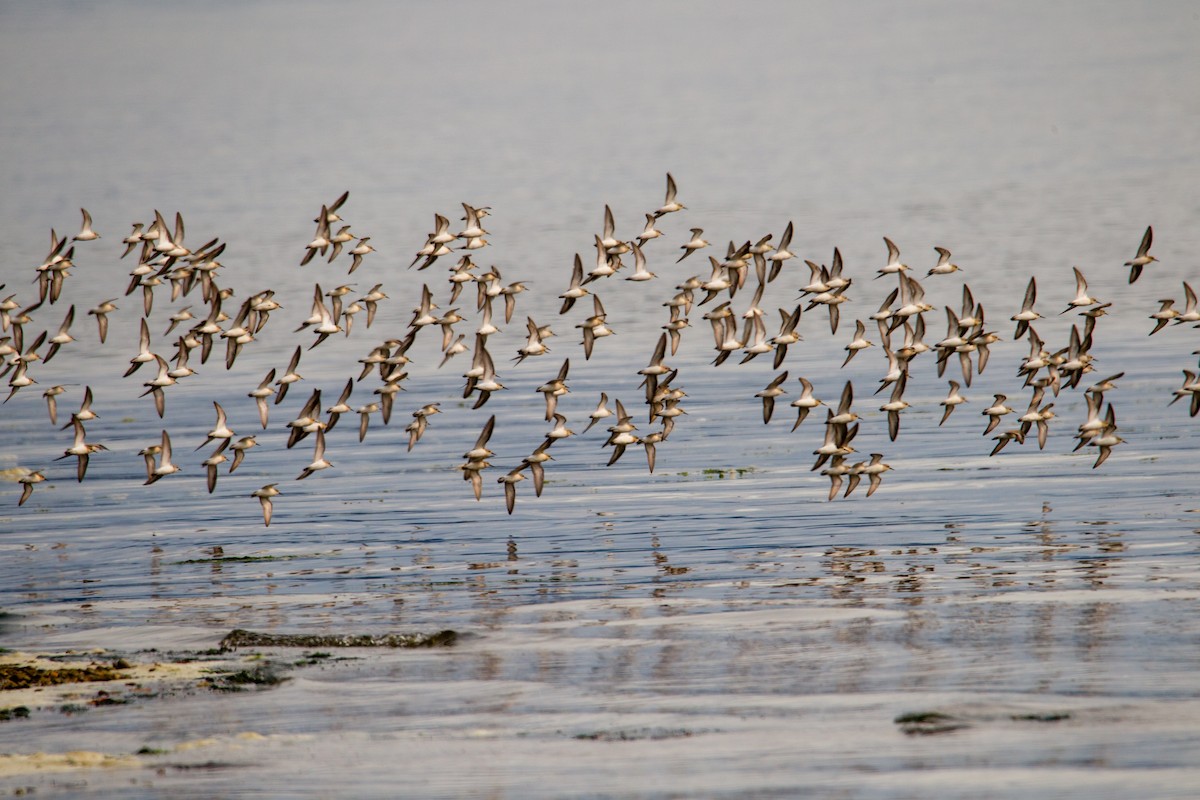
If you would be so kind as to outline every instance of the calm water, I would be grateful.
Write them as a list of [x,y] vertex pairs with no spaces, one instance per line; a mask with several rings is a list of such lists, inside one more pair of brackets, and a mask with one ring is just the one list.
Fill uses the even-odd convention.
[[[55,329],[73,302],[77,338],[0,410],[0,469],[47,467],[48,481],[18,510],[19,485],[0,483],[0,647],[27,649],[209,649],[230,629],[373,633],[450,628],[473,634],[451,651],[383,654],[299,672],[284,687],[256,694],[189,696],[0,725],[0,751],[135,750],[212,737],[216,742],[170,764],[222,762],[232,769],[134,770],[0,777],[0,789],[32,785],[52,797],[99,789],[127,796],[397,796],[573,797],[812,796],[860,797],[1191,796],[1199,782],[1200,509],[1196,421],[1170,399],[1200,345],[1196,329],[1177,325],[1147,339],[1159,301],[1200,280],[1200,101],[1199,16],[1188,4],[967,7],[955,3],[759,5],[751,12],[695,3],[564,8],[540,4],[125,4],[93,10],[69,4],[1,4],[0,281],[26,305],[52,229],[73,234],[84,205],[104,238],[79,244],[62,301],[35,311],[34,330]],[[639,384],[676,282],[707,270],[705,252],[674,264],[691,226],[717,245],[780,233],[791,219],[796,254],[826,264],[837,245],[854,280],[835,336],[821,308],[806,313],[786,362],[788,394],[766,427],[755,394],[777,374],[766,359],[711,367],[711,333],[699,307],[675,357],[687,409],[648,476],[640,447],[609,468],[600,427],[555,445],[542,498],[524,481],[511,518],[496,483],[547,431],[537,388],[571,358],[570,392],[558,406],[580,433],[602,390],[623,400],[647,432]],[[296,483],[313,450],[307,440],[289,452],[283,426],[317,387],[329,406],[370,348],[404,332],[425,281],[446,309],[445,258],[423,273],[405,269],[439,211],[457,221],[461,201],[493,207],[480,262],[530,286],[490,346],[506,390],[475,412],[460,397],[467,354],[439,369],[438,333],[421,333],[390,427],[376,417],[363,445],[351,414],[328,436],[332,469]],[[271,287],[284,307],[228,373],[218,350],[196,376],[168,390],[165,420],[139,395],[151,369],[120,378],[137,345],[140,297],[124,297],[103,347],[85,310],[125,290],[121,237],[156,209],[187,218],[187,242],[228,241],[221,281],[239,300]],[[873,314],[894,280],[873,281],[887,235],[921,277],[945,245],[964,272],[927,278],[929,343],[943,338],[944,304],[958,309],[965,280],[1003,338],[950,421],[938,427],[946,385],[929,354],[915,360],[899,439],[891,443],[874,389],[887,367],[878,344],[839,369],[855,320]],[[1011,446],[993,460],[980,411],[997,391],[1023,412],[1029,395],[1015,374],[1029,344],[1010,340],[1027,278],[1038,276],[1039,333],[1057,350],[1079,317],[1057,314],[1074,295],[1073,265],[1112,307],[1096,328],[1096,378],[1125,371],[1112,400],[1126,442],[1096,471],[1094,448],[1070,452],[1086,410],[1081,390],[1060,394],[1047,448]],[[669,169],[689,210],[660,220],[665,237],[646,246],[652,283],[598,282],[615,335],[585,361],[575,328],[591,305],[556,314],[576,251],[589,267],[607,203],[627,238],[659,204]],[[790,433],[800,374],[831,404],[851,379],[863,425],[854,446],[893,465],[877,494],[826,502],[829,480],[810,471],[823,411]],[[376,320],[303,354],[302,375],[262,432],[247,392],[311,335],[291,332],[308,313],[313,282],[387,291]],[[379,249],[348,279],[344,261],[297,266],[318,208],[350,188],[342,217]],[[213,399],[262,444],[209,496],[196,449],[213,423]],[[92,385],[99,414],[87,437],[108,446],[76,484],[69,433],[49,424],[40,390],[61,383],[60,425]],[[455,469],[490,413],[498,419],[481,503]],[[145,488],[139,451],[167,427],[184,471]],[[798,258],[762,298],[771,328],[809,278]],[[952,715],[967,726],[938,736],[905,736],[893,718],[922,710]],[[527,315],[556,329],[550,355],[511,365]],[[157,353],[172,350],[166,317],[189,302],[159,290],[150,324]],[[1124,267],[1149,223],[1159,260],[1131,287]],[[443,410],[411,454],[403,431],[412,410],[438,400]],[[281,484],[270,529],[249,493],[269,481]],[[351,406],[370,402],[371,379],[356,385]],[[457,302],[475,329],[472,289]]]

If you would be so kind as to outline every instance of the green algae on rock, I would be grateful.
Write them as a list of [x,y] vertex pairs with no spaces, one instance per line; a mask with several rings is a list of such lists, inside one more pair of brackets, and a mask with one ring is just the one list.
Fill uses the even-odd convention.
[[453,630],[445,630],[430,634],[342,635],[274,634],[236,629],[221,640],[220,647],[228,650],[243,647],[282,647],[323,648],[374,647],[399,648],[421,648],[450,646],[456,643],[459,634]]
[[0,664],[0,690],[22,689],[37,686],[51,686],[63,684],[97,681],[123,680],[128,675],[109,665],[93,665],[86,667],[43,668],[38,666],[19,664]]

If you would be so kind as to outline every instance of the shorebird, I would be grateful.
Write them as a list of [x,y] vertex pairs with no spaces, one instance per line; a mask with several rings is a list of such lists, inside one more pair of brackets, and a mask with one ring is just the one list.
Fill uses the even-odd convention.
[[749,330],[743,334],[744,357],[740,363],[745,363],[762,354],[772,352],[775,347],[774,343],[767,338],[765,323],[761,311],[756,315],[747,317],[747,323]]
[[1103,379],[1089,387],[1086,391],[1089,394],[1102,394],[1106,392],[1111,391],[1117,388],[1115,382],[1124,376],[1125,372],[1121,372]]
[[1059,314],[1065,313],[1075,308],[1081,308],[1100,304],[1102,301],[1089,295],[1087,282],[1078,267],[1073,267],[1076,283],[1076,297],[1068,303],[1067,308]]
[[302,380],[302,376],[296,371],[302,354],[302,346],[297,346],[291,358],[288,366],[284,374],[275,383],[279,388],[274,400],[274,404],[279,404],[285,397],[289,386],[293,383]]
[[506,324],[510,322],[515,309],[516,295],[527,290],[525,282],[514,282],[499,289],[499,294],[504,297],[505,305],[505,318]]
[[654,214],[645,214],[646,222],[644,229],[636,238],[639,243],[644,243],[649,240],[663,236],[663,233],[655,227],[656,217]]
[[566,385],[566,381],[570,366],[569,359],[565,359],[557,375],[557,377],[538,387],[536,391],[544,395],[546,405],[545,420],[549,422],[553,417],[557,406],[558,398],[566,395],[569,391]]
[[939,424],[939,428],[947,420],[957,405],[967,402],[967,399],[959,393],[960,385],[955,381],[951,380],[949,383],[950,390],[946,398],[938,403],[946,408]]
[[1109,403],[1105,419],[1105,427],[1097,434],[1088,440],[1088,445],[1098,447],[1100,453],[1092,466],[1093,470],[1105,462],[1111,453],[1112,448],[1125,441],[1125,440],[1117,435],[1117,427],[1114,407]]
[[[370,236],[360,238],[354,247],[348,251],[353,256],[353,260],[347,274],[351,274],[358,269],[366,255],[373,252],[376,252],[374,247],[369,244]],[[370,321],[368,321],[368,326],[370,325]]]
[[190,310],[192,306],[188,305],[180,309],[169,317],[170,324],[163,336],[169,336],[180,323],[195,319],[194,316]]
[[1025,433],[1019,428],[1005,431],[993,438],[997,443],[989,456],[995,456],[1011,441],[1015,441],[1019,444],[1023,444],[1025,439]]
[[686,414],[686,410],[682,409],[679,405],[680,400],[675,397],[669,397],[660,401],[655,412],[655,417],[661,420],[663,425],[663,437],[668,436],[674,428],[674,420],[681,415]]
[[1079,425],[1076,436],[1078,443],[1072,452],[1077,451],[1086,445],[1088,441],[1105,429],[1106,423],[1100,414],[1104,403],[1104,396],[1102,392],[1089,392],[1085,395],[1087,406],[1087,416],[1084,422]]
[[428,425],[428,417],[434,414],[440,413],[439,403],[432,403],[426,405],[414,412],[412,412],[413,420],[405,429],[409,434],[408,452],[410,452],[423,435]]
[[802,377],[798,379],[802,386],[802,393],[800,397],[790,403],[791,406],[798,409],[798,415],[791,431],[795,431],[804,420],[812,409],[825,403],[813,396],[814,387],[806,378]]
[[325,435],[323,427],[316,430],[316,439],[313,460],[302,472],[296,479],[299,480],[306,478],[315,472],[334,466],[325,457]]
[[622,411],[618,410],[618,417],[621,421],[615,426],[609,428],[610,435],[604,446],[613,446],[613,452],[606,466],[612,466],[624,453],[627,447],[637,443],[641,440],[632,431],[636,429],[631,423],[631,418],[623,415]]
[[963,288],[961,312],[957,316],[957,322],[960,327],[966,329],[984,326],[984,307],[976,302],[969,286],[964,284]]
[[264,430],[268,427],[269,407],[267,403],[267,398],[276,393],[276,389],[270,385],[275,379],[276,371],[273,367],[255,389],[249,392],[247,396],[255,400],[258,410],[261,425]]
[[1161,304],[1160,310],[1148,316],[1151,319],[1156,320],[1156,325],[1149,335],[1153,335],[1158,332],[1170,322],[1179,318],[1183,313],[1173,307],[1175,301],[1169,298],[1159,300]]
[[490,398],[492,392],[507,388],[497,380],[493,359],[482,343],[477,343],[474,367],[479,366],[479,376],[470,379],[464,397],[469,396],[472,392],[479,391],[479,396],[473,408],[477,409],[483,406]]
[[157,442],[138,451],[138,456],[143,456],[146,476],[146,482],[149,483],[153,477],[154,470],[156,466],[156,459],[162,449],[161,444]]
[[228,447],[235,453],[228,472],[232,474],[244,460],[246,452],[254,447],[258,444],[254,435],[251,435],[240,438]]
[[122,259],[129,255],[137,246],[143,242],[143,232],[144,224],[140,222],[132,223],[132,232],[121,241],[126,244],[126,248],[124,252],[121,256]]
[[308,400],[307,400],[296,418],[288,422],[286,426],[289,430],[289,437],[286,447],[290,449],[309,434],[325,426],[317,417],[321,410],[321,389],[314,389]]
[[937,369],[938,377],[942,377],[945,367],[949,360],[950,355],[959,352],[959,348],[969,345],[969,339],[964,337],[970,328],[964,328],[958,321],[958,317],[950,306],[945,307],[947,319],[947,336],[933,346],[937,353]]
[[773,414],[776,398],[786,394],[786,391],[780,387],[788,377],[788,371],[785,370],[778,375],[761,391],[756,393],[755,397],[761,398],[763,406],[763,420],[764,424],[768,424]]
[[[842,497],[847,499],[860,484],[868,462],[860,461],[855,463],[844,471],[848,481],[846,490]],[[831,495],[829,499],[832,500],[836,493],[831,486]]]
[[15,372],[9,381],[11,391],[4,401],[6,404],[20,389],[38,383],[33,379],[27,376],[27,361],[22,360],[17,363]]
[[851,472],[851,468],[845,464],[845,455],[838,454],[833,456],[829,467],[821,471],[821,475],[829,477],[831,481],[831,485],[827,500],[832,501],[838,494],[843,484],[843,477]]
[[601,237],[601,245],[609,255],[619,255],[629,251],[629,245],[615,237],[615,224],[611,208],[606,203],[605,210],[603,228],[603,233]]
[[341,315],[341,300],[339,296],[334,296],[331,303],[333,309],[327,309],[322,301],[318,301],[313,309],[318,312],[319,321],[314,328],[317,337],[313,343],[308,349],[312,349],[324,342],[328,337],[343,330],[339,322]]
[[332,246],[332,250],[329,256],[327,263],[332,263],[341,252],[344,244],[357,239],[355,235],[350,233],[350,225],[344,225],[336,233],[328,238]]
[[648,271],[644,254],[639,244],[635,241],[632,246],[635,260],[635,270],[633,274],[626,277],[625,280],[638,282],[650,280],[656,277],[655,273]]
[[805,286],[800,289],[802,296],[815,295],[831,291],[833,288],[828,285],[829,275],[828,269],[811,261],[807,260],[805,262],[810,270],[810,282]]
[[550,432],[546,434],[546,438],[553,440],[567,438],[574,435],[575,432],[566,427],[567,419],[562,414],[557,413],[553,414],[554,426]]
[[528,456],[522,459],[522,464],[529,467],[534,483],[535,495],[540,498],[544,483],[544,463],[553,459],[547,451],[554,440],[546,439]]
[[1184,380],[1182,386],[1173,392],[1174,396],[1168,405],[1172,405],[1180,399],[1186,397],[1190,397],[1190,416],[1195,417],[1200,410],[1200,379],[1198,379],[1197,374],[1189,370],[1182,370],[1184,376]]
[[[754,320],[748,319],[740,336],[738,335],[737,320],[732,313],[720,317],[719,321],[714,321],[714,334],[717,340],[716,350],[718,354],[712,363],[715,367],[721,365],[731,353],[744,347],[753,329]],[[716,330],[719,325],[721,333],[716,335]]]
[[314,224],[323,222],[329,225],[343,220],[337,213],[349,198],[349,190],[342,193],[334,202],[322,208],[322,213],[317,217],[313,219]]
[[483,427],[472,448],[463,454],[463,457],[469,461],[481,461],[495,454],[488,448],[486,446],[494,430],[495,424],[495,415],[492,415]]
[[179,472],[182,468],[172,462],[172,450],[170,438],[168,432],[164,429],[162,433],[158,464],[152,471],[144,485],[148,485],[153,483],[165,476]]
[[888,237],[883,237],[888,250],[888,260],[884,267],[877,271],[876,279],[885,275],[902,273],[910,268],[908,266],[900,262],[900,250]]
[[469,347],[465,343],[465,334],[459,334],[455,340],[444,350],[442,359],[438,366],[440,369],[450,359],[455,356],[468,351]]
[[[1013,409],[1005,404],[1006,395],[1002,394],[996,394],[992,405],[982,411],[982,415],[989,417],[989,421],[987,427],[983,433],[985,436],[990,433],[996,428],[1000,421],[1001,417],[1007,414],[1013,413]],[[1021,439],[1023,444],[1023,432]]]
[[[880,381],[880,385],[874,393],[877,394],[887,387],[895,383],[907,375],[909,360],[891,349],[889,336],[885,334],[882,340],[882,344],[888,363],[888,370]],[[963,369],[969,375],[969,370]],[[969,386],[969,376],[967,380]]]
[[583,272],[581,256],[577,253],[575,257],[570,284],[568,288],[560,297],[564,301],[560,310],[560,314],[565,314],[570,310],[576,300],[590,293],[588,289],[583,287]]
[[330,213],[326,206],[322,206],[321,211],[317,219],[317,227],[315,235],[312,241],[306,245],[306,252],[300,264],[302,266],[308,264],[318,252],[323,256],[331,245],[329,237],[329,219]]
[[227,444],[236,434],[227,426],[227,414],[219,403],[215,401],[213,403],[216,413],[216,423],[213,429],[208,432],[206,440],[195,449],[198,450],[217,440],[225,440]]
[[373,402],[357,408],[356,411],[360,416],[359,437],[360,444],[364,439],[369,426],[369,420],[370,414],[380,411],[379,403]]
[[950,263],[951,254],[950,251],[942,247],[934,247],[935,251],[940,255],[937,264],[927,272],[927,276],[945,274],[949,274],[961,270],[956,264]]
[[1060,362],[1056,364],[1057,370],[1068,377],[1067,385],[1072,388],[1077,386],[1083,374],[1092,370],[1091,362],[1093,358],[1088,351],[1091,346],[1091,337],[1090,333],[1081,338],[1077,327],[1072,326],[1066,358]]
[[421,299],[419,307],[413,310],[413,318],[408,325],[412,328],[418,328],[438,324],[439,317],[431,312],[438,307],[433,301],[432,293],[427,284],[422,284]]
[[463,473],[464,480],[471,481],[473,492],[477,501],[481,500],[482,488],[482,471],[492,466],[489,462],[484,459],[470,459],[458,467]]
[[136,371],[142,364],[155,361],[156,355],[150,351],[150,334],[146,319],[144,317],[140,323],[139,348],[138,354],[130,359],[130,368],[125,372],[124,377],[128,377]]
[[53,426],[57,424],[57,396],[66,392],[65,386],[57,385],[51,387],[43,392],[43,397],[46,401],[50,420]]
[[100,418],[99,415],[91,408],[93,401],[93,394],[90,386],[85,386],[84,396],[79,411],[73,413],[70,421],[64,425],[62,429],[72,426],[76,421],[81,422],[85,422]]
[[455,302],[462,293],[463,284],[475,282],[475,277],[472,271],[475,267],[474,261],[470,260],[470,255],[468,254],[458,259],[458,263],[450,267],[450,276],[448,280],[450,284],[450,303]]
[[585,360],[589,360],[593,350],[595,339],[609,336],[615,333],[606,323],[606,313],[603,305],[598,295],[593,295],[593,315],[575,327],[582,330],[583,339],[582,344],[584,348]]
[[613,412],[607,408],[608,395],[602,391],[597,407],[589,416],[590,422],[583,432],[585,433],[599,421],[612,416]]
[[849,444],[855,437],[859,429],[858,423],[851,426],[829,422],[834,416],[832,410],[827,409],[826,428],[823,444],[817,449],[811,452],[818,457],[810,471],[814,471],[820,468],[831,456],[844,456],[857,451]]
[[191,368],[188,363],[190,351],[193,347],[198,346],[200,342],[189,343],[189,339],[182,335],[177,342],[176,346],[177,350],[174,361],[175,367],[168,372],[168,376],[176,380],[180,380],[196,374],[196,371]]
[[778,309],[781,319],[781,325],[778,333],[773,337],[771,341],[775,348],[774,369],[778,369],[786,357],[788,346],[803,340],[796,331],[802,312],[802,305],[797,304],[791,313],[782,308]]
[[707,293],[704,299],[700,300],[698,305],[705,305],[722,292],[728,290],[732,292],[736,290],[734,282],[730,278],[728,271],[716,258],[710,256],[711,272],[709,279],[701,284],[699,288],[704,289]]
[[457,238],[468,240],[467,249],[476,249],[471,247],[471,240],[482,241],[482,238],[489,233],[481,227],[480,220],[483,215],[481,209],[477,209],[465,203],[461,203],[464,210],[466,227],[462,231],[457,234]]
[[1130,284],[1134,283],[1140,276],[1144,267],[1153,262],[1157,261],[1156,257],[1150,256],[1148,252],[1152,244],[1153,238],[1153,231],[1151,226],[1148,226],[1141,241],[1136,255],[1132,260],[1125,262],[1125,266],[1131,267],[1129,279]]
[[924,301],[925,293],[924,289],[916,279],[900,273],[899,280],[900,306],[893,312],[889,331],[894,330],[910,317],[923,314],[935,308]]
[[894,468],[882,462],[883,455],[878,453],[872,453],[870,463],[860,472],[868,477],[870,484],[866,496],[869,497],[877,490],[881,482],[883,473]]
[[1200,309],[1197,304],[1197,294],[1185,280],[1183,286],[1185,294],[1185,308],[1174,320],[1174,324],[1191,323],[1200,322]]
[[851,342],[844,348],[848,353],[842,365],[843,369],[856,354],[860,350],[873,346],[873,342],[868,341],[865,336],[865,324],[860,320],[856,320],[856,325],[854,337]]
[[1035,391],[1029,406],[1026,411],[1018,420],[1023,434],[1027,434],[1031,426],[1036,424],[1038,431],[1037,438],[1040,449],[1044,449],[1048,433],[1048,421],[1055,416],[1052,410],[1054,402],[1038,408],[1043,396],[1043,389],[1039,386]]
[[671,355],[676,356],[681,340],[681,331],[690,326],[690,322],[686,316],[682,316],[679,306],[672,306],[670,309],[670,319],[666,325],[661,326],[668,334],[670,338]]
[[71,241],[90,241],[101,238],[99,234],[93,230],[93,221],[91,216],[86,209],[81,208],[82,220],[82,226],[80,232],[73,237]]
[[265,527],[269,527],[273,513],[273,508],[272,499],[282,493],[275,487],[279,484],[272,483],[266,485],[252,492],[250,496],[258,499],[262,507],[264,522]]
[[680,262],[696,251],[705,247],[709,246],[710,243],[702,238],[703,229],[699,228],[690,229],[692,236],[690,240],[682,245],[680,249],[684,251],[683,255],[678,259],[676,263]]
[[516,496],[516,483],[525,479],[523,472],[527,465],[524,463],[498,478],[496,482],[504,484],[507,514],[512,515],[515,506]]
[[640,437],[636,443],[642,445],[646,454],[648,469],[650,473],[654,472],[656,461],[656,446],[666,439],[667,434],[660,429],[659,431],[654,431],[644,437]]
[[212,494],[216,486],[218,475],[218,468],[220,464],[225,463],[228,459],[223,452],[229,443],[229,440],[224,440],[212,454],[201,463],[206,469],[206,485],[209,494]]
[[41,470],[30,471],[18,478],[18,482],[22,485],[22,492],[18,502],[18,506],[23,506],[26,501],[31,495],[36,484],[46,480],[44,475]]
[[843,261],[839,248],[835,247],[826,279],[826,284],[831,290],[835,290],[847,288],[852,284],[852,279],[843,277]]
[[615,274],[620,265],[620,260],[618,256],[610,255],[600,236],[594,236],[594,243],[597,253],[595,266],[589,273],[584,282],[586,284]]
[[819,305],[824,305],[828,311],[831,335],[836,333],[839,324],[840,314],[839,307],[841,303],[847,302],[849,299],[844,293],[847,287],[843,286],[813,296],[806,310],[810,310]]
[[527,357],[544,355],[549,349],[542,340],[538,326],[532,317],[527,317],[527,325],[528,337],[525,345],[517,350],[517,356],[512,360],[519,365]]
[[656,210],[653,216],[657,218],[669,213],[677,212],[687,207],[676,201],[677,189],[673,176],[668,172],[667,175],[667,185],[665,198],[663,206]]
[[903,375],[894,385],[889,401],[881,406],[879,410],[887,412],[888,422],[889,439],[894,442],[898,435],[900,422],[899,413],[910,406],[902,397],[906,384],[907,377]]
[[1014,336],[1014,341],[1021,338],[1028,329],[1031,322],[1042,317],[1033,308],[1036,298],[1037,287],[1035,277],[1031,277],[1027,286],[1021,311],[1010,319],[1018,323]]
[[71,305],[65,317],[56,334],[47,340],[50,346],[42,363],[48,363],[63,345],[75,341],[74,337],[70,335],[69,330],[74,320],[75,312],[75,306]]
[[164,416],[165,408],[165,394],[163,389],[176,383],[176,379],[171,375],[168,363],[161,357],[156,355],[155,359],[158,366],[158,371],[155,378],[142,384],[148,389],[142,395],[153,394],[156,411],[160,419]]
[[429,266],[441,256],[448,255],[453,252],[448,243],[455,241],[457,237],[449,232],[450,222],[448,218],[440,214],[435,214],[435,231],[427,236],[426,243],[416,254],[409,267],[415,266],[422,258],[426,259],[418,270],[423,270]]
[[765,256],[766,260],[770,265],[770,271],[767,277],[767,282],[772,282],[777,277],[786,261],[796,257],[789,249],[794,231],[793,223],[789,221],[781,238],[778,245],[773,252]]
[[354,387],[354,378],[349,378],[337,402],[332,406],[326,409],[326,413],[330,415],[325,428],[326,431],[331,431],[335,426],[341,414],[354,411],[347,403]]

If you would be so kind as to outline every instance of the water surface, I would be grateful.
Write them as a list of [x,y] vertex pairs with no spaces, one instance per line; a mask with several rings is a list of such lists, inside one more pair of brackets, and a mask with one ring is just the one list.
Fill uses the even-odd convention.
[[[539,5],[227,4],[176,6],[131,2],[94,10],[68,4],[4,5],[0,281],[26,302],[52,228],[71,234],[85,205],[104,238],[79,245],[63,301],[34,313],[50,333],[75,302],[77,341],[31,375],[39,382],[3,405],[1,467],[47,467],[48,481],[18,510],[16,484],[1,484],[0,645],[12,649],[206,650],[232,628],[290,632],[458,630],[470,635],[449,651],[379,654],[298,671],[280,688],[246,695],[196,694],[0,725],[0,749],[10,752],[163,749],[212,737],[208,746],[146,761],[171,768],[2,777],[0,785],[66,795],[97,787],[131,796],[382,795],[529,797],[814,796],[878,797],[1190,796],[1196,775],[1198,566],[1195,422],[1171,397],[1200,342],[1189,325],[1147,337],[1158,302],[1197,282],[1197,14],[1186,4],[969,7],[948,3],[729,7],[688,3],[561,9]],[[718,245],[780,233],[790,219],[797,254],[826,264],[837,245],[855,282],[835,336],[820,309],[805,314],[787,362],[789,395],[766,427],[755,395],[776,373],[765,360],[711,367],[711,336],[698,308],[675,358],[687,409],[649,476],[639,447],[610,468],[600,428],[556,444],[541,499],[524,482],[511,518],[493,478],[520,462],[546,431],[538,387],[571,358],[570,390],[559,408],[580,432],[601,391],[623,399],[647,431],[638,387],[676,282],[706,269],[704,253],[674,265],[691,226]],[[390,427],[377,420],[361,446],[351,416],[327,437],[334,468],[297,483],[312,447],[285,450],[283,424],[316,386],[330,403],[373,345],[404,332],[425,281],[445,309],[444,266],[406,271],[438,211],[457,220],[461,201],[493,207],[481,261],[530,286],[490,346],[506,390],[475,412],[460,399],[465,355],[440,370],[437,334],[422,334]],[[270,286],[284,307],[228,373],[214,360],[169,392],[165,421],[139,396],[148,369],[120,378],[136,349],[139,297],[124,298],[104,347],[83,310],[125,291],[121,236],[155,209],[186,216],[188,244],[227,240],[223,281],[240,299]],[[945,245],[964,272],[927,279],[930,343],[967,282],[1003,338],[950,421],[938,427],[945,386],[928,354],[914,363],[900,437],[892,443],[872,393],[887,365],[876,345],[839,370],[855,321],[875,311],[892,280],[873,281],[888,235],[922,277]],[[1096,328],[1096,377],[1126,372],[1112,394],[1125,443],[1096,471],[1094,448],[1071,452],[1086,411],[1081,391],[1061,393],[1047,449],[1011,447],[992,460],[979,411],[996,391],[1027,404],[1016,370],[1029,345],[1010,340],[1027,278],[1038,277],[1042,337],[1061,348],[1078,316],[1057,314],[1074,295],[1073,265],[1112,307]],[[295,348],[314,284],[385,285],[378,319],[303,355],[302,374],[242,467],[207,495],[198,453],[219,399],[240,434],[259,427],[248,391]],[[659,203],[669,169],[689,210],[660,220],[666,236],[646,247],[656,282],[598,284],[615,330],[585,362],[574,327],[588,309],[556,314],[576,251],[589,263],[606,203],[627,237]],[[799,374],[832,403],[848,378],[856,385],[860,453],[882,452],[893,468],[876,494],[826,502],[829,481],[808,469],[823,432],[818,414],[790,433]],[[342,262],[297,267],[319,206],[350,188],[343,216],[380,250],[351,278]],[[51,462],[71,441],[48,422],[40,390],[61,382],[60,425],[91,384],[101,416],[87,433],[108,446],[78,485],[72,461]],[[478,504],[455,468],[490,413],[497,415],[493,463]],[[185,471],[144,488],[138,452],[166,426]],[[511,365],[528,315],[558,331],[550,355]],[[796,259],[762,299],[772,325],[809,277]],[[936,736],[905,735],[895,718],[933,710],[963,725]],[[1131,287],[1124,266],[1149,223],[1160,262]],[[444,410],[411,454],[403,430],[413,408],[437,400]],[[186,303],[159,291],[151,321],[156,347],[170,350],[165,318]],[[277,480],[283,493],[269,529],[249,492]]]

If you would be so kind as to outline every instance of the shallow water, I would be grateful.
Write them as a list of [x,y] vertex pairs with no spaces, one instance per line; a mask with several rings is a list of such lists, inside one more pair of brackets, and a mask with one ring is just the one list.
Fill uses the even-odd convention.
[[[1195,419],[1170,398],[1200,341],[1191,325],[1148,336],[1159,300],[1197,282],[1200,97],[1195,96],[1197,15],[1189,5],[966,8],[956,4],[762,6],[752,16],[712,4],[616,5],[557,13],[539,5],[210,5],[179,7],[129,2],[100,11],[50,4],[4,6],[0,281],[26,301],[51,228],[72,233],[83,204],[104,238],[79,244],[63,300],[34,314],[51,332],[75,302],[77,338],[0,410],[0,467],[50,468],[24,508],[16,484],[0,483],[0,646],[15,649],[207,650],[230,630],[375,633],[454,628],[465,637],[449,650],[376,653],[297,671],[281,688],[226,696],[199,692],[66,716],[47,710],[0,726],[0,750],[17,753],[203,746],[145,759],[146,768],[0,776],[0,786],[64,795],[99,789],[128,796],[422,796],[556,797],[809,796],[875,797],[1190,796],[1196,783],[1200,557]],[[640,447],[609,468],[600,427],[554,445],[541,499],[523,482],[511,518],[495,480],[541,441],[543,400],[534,390],[571,358],[570,392],[558,406],[580,432],[601,391],[623,399],[647,431],[638,386],[676,282],[706,269],[704,251],[675,266],[677,247],[697,225],[714,244],[779,234],[794,219],[796,253],[823,263],[837,245],[855,282],[834,337],[820,308],[805,314],[786,362],[789,392],[766,427],[754,394],[777,374],[765,360],[711,367],[710,334],[699,307],[675,357],[687,409],[648,476]],[[351,414],[327,437],[334,468],[297,483],[311,444],[285,450],[283,426],[316,386],[330,404],[371,346],[404,332],[424,281],[445,309],[444,262],[422,273],[404,269],[437,211],[457,220],[460,201],[492,206],[490,246],[476,260],[530,286],[490,347],[506,390],[474,412],[460,399],[467,354],[438,369],[437,333],[421,334],[390,427],[375,418],[363,445]],[[121,237],[155,208],[184,213],[192,246],[217,235],[229,243],[222,280],[240,299],[271,286],[284,308],[227,373],[218,350],[197,376],[169,389],[164,421],[140,395],[149,367],[122,381],[137,338],[140,297],[125,297],[102,347],[84,310],[125,290]],[[899,439],[891,443],[872,391],[887,366],[877,345],[839,369],[855,320],[873,313],[893,281],[873,281],[888,235],[920,276],[946,245],[964,272],[926,280],[931,343],[967,281],[1004,339],[944,427],[932,355],[915,360]],[[1046,450],[1012,445],[993,459],[979,412],[997,391],[1023,410],[1028,396],[1014,372],[1029,348],[1011,329],[1029,275],[1038,277],[1039,334],[1059,348],[1078,316],[1056,314],[1074,295],[1073,264],[1112,308],[1096,327],[1096,378],[1125,371],[1112,400],[1126,441],[1099,470],[1070,437],[1087,414],[1081,391],[1061,393]],[[207,495],[198,453],[219,399],[240,435],[259,428],[249,391],[299,343],[313,284],[385,284],[378,318],[305,353],[296,384],[239,470]],[[556,315],[575,251],[587,262],[607,202],[627,237],[660,202],[668,168],[689,210],[661,219],[664,238],[645,247],[656,282],[597,284],[616,332],[585,362],[574,328],[588,305]],[[800,374],[830,403],[852,378],[863,428],[854,446],[893,465],[877,493],[826,502],[829,481],[808,469],[823,432],[818,413],[790,433]],[[296,267],[317,209],[349,187],[345,218],[380,250],[348,279],[343,262]],[[61,383],[60,426],[90,384],[100,413],[88,436],[107,445],[76,484],[73,460],[52,463],[71,438],[48,423],[40,389]],[[478,504],[455,468],[492,412],[496,455]],[[167,427],[184,471],[145,488],[138,452]],[[556,328],[549,356],[510,365],[528,316]],[[795,260],[762,300],[772,325],[809,276]],[[1125,267],[1146,225],[1154,224],[1156,264],[1132,287]],[[403,430],[412,410],[437,399],[444,409],[411,454]],[[938,711],[958,727],[936,735],[905,734],[896,717]],[[170,312],[186,304],[159,290],[150,324],[158,348]],[[250,491],[277,480],[282,491],[269,529]],[[367,403],[370,380],[349,401]]]

